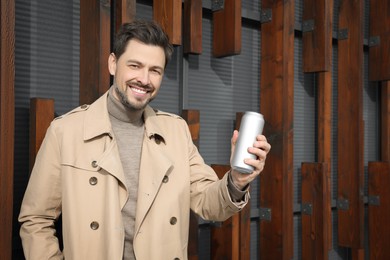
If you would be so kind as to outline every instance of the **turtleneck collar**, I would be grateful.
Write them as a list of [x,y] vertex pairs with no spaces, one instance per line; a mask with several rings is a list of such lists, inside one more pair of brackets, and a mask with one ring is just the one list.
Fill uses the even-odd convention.
[[143,123],[143,119],[142,117],[144,110],[131,110],[125,107],[120,101],[115,98],[114,93],[115,89],[114,85],[112,85],[109,90],[107,101],[107,106],[109,115],[121,121],[134,124],[135,125],[142,125]]

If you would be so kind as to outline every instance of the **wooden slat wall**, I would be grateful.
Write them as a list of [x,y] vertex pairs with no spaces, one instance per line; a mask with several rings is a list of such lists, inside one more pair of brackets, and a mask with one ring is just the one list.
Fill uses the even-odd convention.
[[332,55],[332,26],[333,4],[333,0],[304,0],[303,24],[309,24],[313,23],[313,30],[308,31],[304,30],[303,35],[303,72],[311,72],[330,71]]
[[329,172],[327,163],[302,163],[302,205],[305,209],[302,214],[302,260],[328,259],[328,254],[329,240],[328,235],[329,231],[328,226],[329,224],[328,215],[324,214],[326,208],[329,208],[329,192],[328,172]]
[[[370,36],[369,45],[374,44],[374,46],[371,46],[369,50],[369,79],[373,81],[381,81],[390,80],[390,47],[390,1],[386,0],[369,0],[370,6],[370,22],[369,20],[370,28]],[[375,37],[379,37],[379,44],[374,43]]]
[[108,66],[107,62],[110,51],[111,24],[110,21],[110,0],[104,0],[100,1],[92,0],[80,0],[80,77],[79,104],[90,104],[110,88],[110,75],[108,71]]
[[171,43],[175,45],[181,45],[182,41],[182,34],[181,36],[182,28],[182,0],[153,0],[153,19],[159,23],[163,28],[168,35]]
[[121,24],[133,21],[135,19],[136,11],[136,0],[116,0],[115,3],[115,14],[116,12],[115,19],[115,30],[117,31]]
[[1,28],[0,33],[0,112],[0,200],[0,225],[1,229],[0,236],[0,259],[5,260],[11,260],[12,254],[12,228],[13,206],[14,150],[14,128],[15,108],[14,91],[15,67],[14,63],[15,35],[14,31],[15,25],[15,5],[14,1],[8,0],[1,0],[0,11],[0,24]]
[[[240,216],[237,214],[219,224],[221,225],[212,227],[211,232],[211,259],[239,260],[240,258],[239,246],[240,238]],[[230,165],[210,165],[215,171],[220,179],[224,176],[226,172],[230,170]]]
[[[381,143],[381,160],[384,161],[390,161],[390,81],[385,81],[381,83]],[[390,63],[388,66],[390,67]]]
[[36,155],[44,138],[46,131],[54,117],[55,112],[54,111],[54,100],[52,99],[32,98],[30,101],[30,137],[29,135],[30,142],[29,146],[30,152],[29,160],[30,164],[30,173],[35,161]]
[[338,208],[338,241],[339,245],[355,249],[359,249],[363,248],[364,236],[364,194],[363,190],[364,186],[364,165],[363,154],[364,138],[363,129],[363,100],[362,96],[363,86],[362,70],[363,66],[363,0],[346,0],[340,2],[339,21],[338,50],[338,205],[348,199],[349,207],[345,210]]
[[378,204],[369,203],[368,215],[369,223],[369,241],[370,251],[369,259],[373,260],[386,259],[390,259],[390,248],[389,244],[390,238],[390,224],[389,226],[390,212],[390,162],[370,162],[368,165],[368,175],[369,173],[368,187],[369,201],[373,198],[378,197]]
[[184,0],[183,28],[183,52],[186,54],[190,53],[193,54],[202,54],[202,1],[196,0]]
[[261,181],[260,204],[262,208],[267,208],[271,210],[271,221],[261,219],[260,226],[260,245],[259,254],[261,259],[286,259],[290,260],[293,256],[293,153],[293,99],[294,65],[294,1],[284,0],[262,0],[262,10],[272,10],[272,20],[261,25],[261,83],[260,110],[266,119],[265,134],[273,147],[267,157],[267,163],[264,171],[260,177]]
[[226,56],[239,54],[241,51],[241,36],[242,32],[241,23],[241,0],[224,0],[224,9],[213,12],[213,53],[214,57],[222,57]]
[[[188,246],[188,260],[198,260],[198,227],[199,223],[197,215],[191,210],[190,217],[189,237]],[[199,145],[200,121],[200,115],[199,110],[182,110],[182,116],[186,121],[189,127],[193,143],[198,147]]]

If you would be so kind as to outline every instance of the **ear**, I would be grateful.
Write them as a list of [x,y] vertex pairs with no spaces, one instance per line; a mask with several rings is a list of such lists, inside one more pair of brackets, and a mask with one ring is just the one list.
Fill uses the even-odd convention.
[[117,60],[115,55],[116,54],[112,53],[109,55],[108,62],[108,68],[111,75],[114,76],[116,71],[116,64]]

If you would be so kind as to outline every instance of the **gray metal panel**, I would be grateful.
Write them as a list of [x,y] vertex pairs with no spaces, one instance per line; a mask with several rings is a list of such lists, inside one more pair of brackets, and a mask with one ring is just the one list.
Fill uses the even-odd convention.
[[314,83],[314,74],[307,74],[303,73],[302,56],[302,38],[295,38],[294,45],[295,52],[294,59],[294,127],[293,147],[294,161],[294,175],[293,179],[294,183],[294,204],[301,204],[301,162],[316,162],[316,114],[317,110],[316,105],[316,87]]

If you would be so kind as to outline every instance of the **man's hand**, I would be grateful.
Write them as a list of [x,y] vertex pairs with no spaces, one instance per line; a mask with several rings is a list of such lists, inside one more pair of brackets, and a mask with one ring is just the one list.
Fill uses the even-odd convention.
[[[263,135],[257,135],[256,141],[253,145],[253,147],[249,147],[248,150],[249,153],[256,155],[255,159],[246,158],[243,162],[254,167],[253,173],[249,174],[241,173],[237,171],[232,169],[231,172],[233,182],[236,187],[242,190],[262,172],[264,168],[267,155],[271,148],[271,145],[267,141],[266,137]],[[235,130],[231,139],[231,156],[233,155],[238,136],[238,132],[239,131]]]

